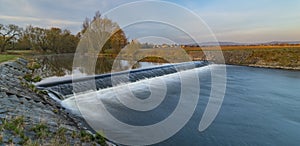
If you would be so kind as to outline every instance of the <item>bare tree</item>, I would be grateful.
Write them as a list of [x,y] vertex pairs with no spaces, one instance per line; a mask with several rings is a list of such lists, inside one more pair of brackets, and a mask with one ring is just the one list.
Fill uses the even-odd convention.
[[21,28],[20,28],[17,26],[12,24],[8,25],[6,25],[0,24],[0,53],[2,53],[6,51],[7,47],[11,42],[12,40],[16,40],[16,38],[21,32]]
[[84,34],[89,27],[90,25],[90,19],[87,17],[86,17],[82,25],[82,29],[80,33],[80,36]]
[[101,18],[101,14],[100,11],[96,11],[95,15],[93,19],[94,22],[96,19],[100,19]]

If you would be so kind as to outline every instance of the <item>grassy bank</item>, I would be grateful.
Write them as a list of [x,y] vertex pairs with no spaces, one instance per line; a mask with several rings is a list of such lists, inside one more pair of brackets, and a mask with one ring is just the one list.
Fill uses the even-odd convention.
[[18,59],[16,58],[22,57],[28,55],[32,55],[41,54],[38,52],[36,52],[32,50],[7,50],[5,53],[1,54],[0,55],[0,63],[8,61],[12,61]]
[[41,53],[36,51],[30,50],[7,50],[7,54],[18,55],[30,55],[41,54]]
[[[26,123],[25,117],[21,116],[17,116],[11,119],[1,119],[0,132],[0,145],[6,144],[13,145],[17,144],[26,146],[47,145],[66,145],[64,146],[72,145],[76,145],[87,144],[96,145],[107,146],[105,138],[98,134],[93,135],[83,130],[79,131],[72,131],[63,127],[56,129],[51,129],[47,124],[42,122],[34,124],[30,123]],[[5,132],[10,134],[3,136]],[[8,137],[8,139],[4,141],[4,137]]]
[[12,55],[4,54],[0,54],[0,63],[8,61],[11,61],[16,59],[20,56],[16,55]]

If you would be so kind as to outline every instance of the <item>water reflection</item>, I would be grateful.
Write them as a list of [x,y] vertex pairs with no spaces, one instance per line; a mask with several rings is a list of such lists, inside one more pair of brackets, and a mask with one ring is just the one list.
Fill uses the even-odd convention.
[[[73,63],[74,55],[72,54],[64,54],[60,55],[49,55],[31,56],[27,58],[31,59],[35,59],[41,64],[41,68],[35,71],[36,75],[37,74],[43,78],[56,77],[65,77],[70,76],[72,75]],[[88,69],[85,68],[89,67],[89,64],[85,64],[80,68],[76,68],[73,72],[73,73],[78,74],[82,74],[82,73],[91,75],[96,74],[100,74],[114,72],[127,70],[137,68],[141,68],[153,66],[162,64],[163,63],[143,62],[138,62],[136,63],[132,61],[122,60],[115,60],[111,57],[99,57],[97,60],[95,67],[95,72],[87,72]],[[113,65],[114,66],[114,70],[112,72],[112,70]]]

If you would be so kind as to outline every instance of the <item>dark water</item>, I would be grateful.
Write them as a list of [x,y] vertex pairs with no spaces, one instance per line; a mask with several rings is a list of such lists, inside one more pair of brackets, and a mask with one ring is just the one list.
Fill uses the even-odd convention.
[[[198,132],[198,126],[205,108],[207,104],[211,89],[211,78],[210,69],[198,69],[201,84],[200,97],[195,112],[187,124],[176,134],[170,138],[156,145],[253,145],[300,145],[300,139],[300,71],[294,71],[256,68],[236,66],[227,66],[227,84],[225,97],[219,114],[209,128],[202,132]],[[165,79],[168,88],[166,97],[158,107],[150,111],[144,112],[140,112],[127,108],[118,101],[115,96],[113,90],[107,89],[100,92],[102,96],[98,97],[104,102],[106,107],[110,113],[119,120],[132,125],[141,126],[154,124],[168,117],[178,104],[181,85],[177,77],[170,78],[162,76],[160,79]],[[147,98],[150,94],[149,88],[141,82],[131,86],[131,91],[136,95],[142,99]],[[129,137],[136,134],[130,129],[125,129]],[[154,79],[154,86],[159,86]],[[128,91],[124,89],[124,97]],[[116,133],[124,131],[115,131]],[[114,124],[109,126],[115,127]],[[69,102],[68,98],[65,102]]]
[[171,138],[159,144],[160,145],[300,145],[300,72],[298,71],[277,70],[235,66],[227,66],[228,81],[226,93],[220,112],[211,126],[203,132],[197,131],[197,126],[207,102],[207,94],[209,81],[205,79],[202,79],[202,94],[201,94],[197,109],[190,121],[181,131]]

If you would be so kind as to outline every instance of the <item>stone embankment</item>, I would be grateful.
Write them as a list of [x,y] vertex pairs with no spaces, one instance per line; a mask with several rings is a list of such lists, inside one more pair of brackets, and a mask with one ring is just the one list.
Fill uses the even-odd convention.
[[18,61],[4,63],[0,65],[0,146],[3,145],[106,145],[108,144],[103,137],[97,134],[93,134],[87,129],[90,129],[86,125],[83,120],[68,113],[66,111],[61,105],[53,100],[46,94],[38,90],[24,79],[23,76],[31,72],[26,67],[27,61],[22,59],[16,60]]

